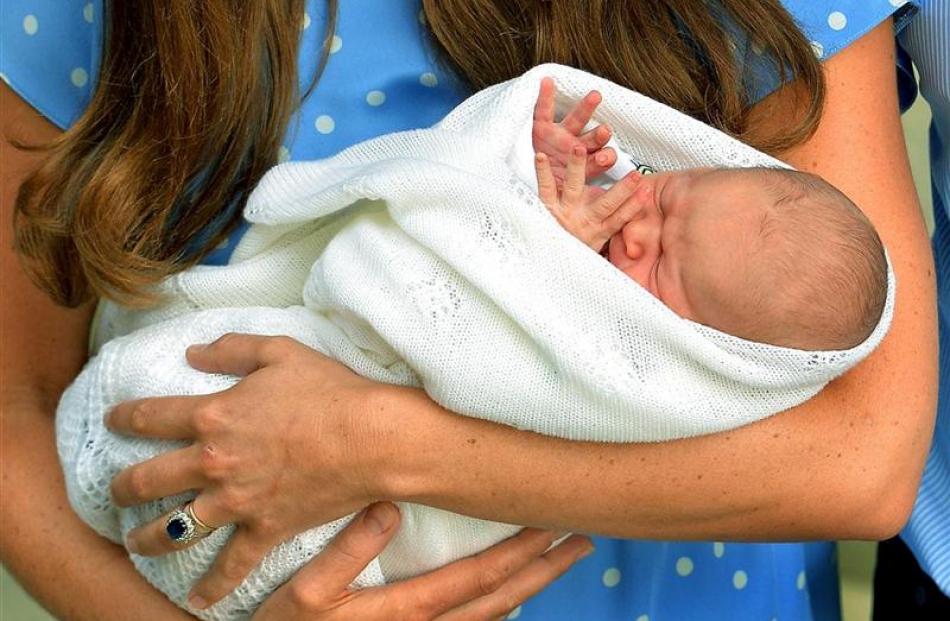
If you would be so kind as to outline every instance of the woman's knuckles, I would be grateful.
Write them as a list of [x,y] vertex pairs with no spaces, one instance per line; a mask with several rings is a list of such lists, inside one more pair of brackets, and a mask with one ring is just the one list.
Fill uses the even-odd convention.
[[193,424],[196,434],[200,437],[209,437],[214,436],[227,429],[231,418],[228,410],[220,404],[220,396],[217,400],[211,401],[196,408],[193,415]]
[[141,465],[135,465],[125,470],[114,478],[111,485],[112,496],[117,504],[124,507],[140,503],[150,498],[153,478],[148,467]]
[[276,336],[266,338],[259,344],[258,351],[259,355],[262,360],[268,360],[272,361],[285,359],[296,354],[301,346],[299,342],[288,336]]
[[478,573],[478,591],[480,595],[489,595],[495,592],[504,585],[508,578],[508,572],[493,566],[485,566]]
[[199,468],[204,478],[213,483],[220,483],[226,481],[228,477],[233,471],[234,460],[226,456],[217,444],[210,442],[206,442],[201,446]]
[[246,490],[233,487],[227,487],[220,490],[216,495],[216,503],[222,512],[227,515],[232,517],[232,521],[242,522],[246,522],[248,518],[253,518],[254,512],[254,502],[251,494]]

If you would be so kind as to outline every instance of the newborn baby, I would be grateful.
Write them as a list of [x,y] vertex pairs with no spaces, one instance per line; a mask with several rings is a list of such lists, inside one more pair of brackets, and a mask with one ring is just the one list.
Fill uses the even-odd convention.
[[[594,92],[577,104],[557,128],[545,127],[553,121],[553,84],[544,82],[536,109],[534,135],[548,138],[535,140],[539,196],[565,229],[596,251],[680,316],[748,340],[803,350],[841,350],[853,347],[868,338],[882,314],[887,295],[887,262],[881,241],[867,218],[843,193],[815,175],[779,168],[703,168],[653,174],[632,171],[609,190],[585,185],[585,177],[614,155],[600,148],[587,157],[587,148],[570,140],[563,123],[586,125],[599,100]],[[610,134],[599,126],[581,137],[596,147]],[[550,160],[566,162],[564,178],[557,180]],[[634,168],[648,173],[650,168],[640,165]]]

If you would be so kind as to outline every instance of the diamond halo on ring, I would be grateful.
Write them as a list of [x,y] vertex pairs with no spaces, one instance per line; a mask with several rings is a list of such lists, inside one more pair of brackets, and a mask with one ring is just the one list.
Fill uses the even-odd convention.
[[187,502],[174,510],[167,518],[165,524],[165,532],[169,539],[178,544],[186,544],[196,539],[203,538],[215,530],[203,522],[195,514],[191,502]]

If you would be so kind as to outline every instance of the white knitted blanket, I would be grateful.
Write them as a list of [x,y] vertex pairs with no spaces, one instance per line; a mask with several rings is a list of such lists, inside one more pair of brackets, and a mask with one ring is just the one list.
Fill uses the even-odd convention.
[[[183,353],[188,344],[210,341],[227,332],[289,335],[377,381],[418,386],[451,411],[561,438],[615,442],[657,441],[711,433],[750,423],[805,401],[874,348],[887,330],[893,307],[893,275],[884,316],[868,341],[849,351],[806,352],[747,342],[681,318],[555,223],[534,194],[531,163],[513,154],[529,152],[532,112],[541,76],[554,75],[563,104],[597,88],[604,96],[597,120],[610,124],[621,147],[660,170],[708,166],[781,165],[777,161],[659,103],[581,71],[546,64],[515,80],[476,93],[433,128],[388,135],[362,143],[324,161],[281,164],[266,175],[245,208],[252,225],[228,267],[197,267],[168,279],[160,288],[169,298],[160,308],[134,312],[107,304],[99,319],[98,352],[64,396],[57,414],[58,442],[70,499],[77,513],[101,534],[118,543],[130,529],[171,509],[182,497],[119,511],[110,501],[109,482],[120,469],[176,447],[175,443],[118,438],[105,430],[101,419],[108,408],[124,400],[161,395],[211,393],[234,385],[235,377],[202,374],[187,367]],[[425,507],[404,505],[401,532],[357,583],[362,586],[414,575],[480,550],[516,532],[518,527],[476,520]],[[209,619],[246,619],[262,599],[322,548],[348,518],[304,533],[277,547],[233,595],[198,616]],[[132,556],[140,572],[182,606],[189,587],[206,571],[230,532],[225,527],[192,548],[156,559]]]

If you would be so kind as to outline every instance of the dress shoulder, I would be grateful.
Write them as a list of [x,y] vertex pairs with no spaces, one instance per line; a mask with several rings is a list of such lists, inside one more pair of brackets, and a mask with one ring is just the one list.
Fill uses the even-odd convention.
[[102,0],[87,2],[63,2],[59,0],[8,0],[0,4],[0,77],[26,101],[61,129],[68,128],[81,114],[88,104],[95,84],[102,47]]
[[[893,17],[895,32],[899,31],[918,10],[919,0],[782,0],[783,5],[808,39],[817,58],[823,62],[847,47],[889,17]],[[758,101],[779,87],[781,80],[775,67],[756,43],[754,36],[737,36],[737,50],[744,67],[746,89],[752,101]]]

